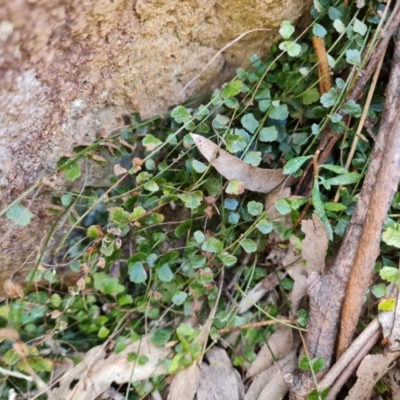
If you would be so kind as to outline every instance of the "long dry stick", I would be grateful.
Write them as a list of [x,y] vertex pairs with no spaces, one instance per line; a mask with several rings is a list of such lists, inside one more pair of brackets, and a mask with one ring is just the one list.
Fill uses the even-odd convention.
[[[388,87],[387,100],[380,132],[375,144],[373,153],[359,198],[352,218],[334,264],[328,274],[322,278],[313,274],[308,281],[310,300],[310,316],[308,325],[307,344],[308,351],[311,358],[324,357],[326,368],[321,375],[328,369],[331,363],[334,351],[336,339],[339,327],[339,319],[346,288],[366,218],[367,210],[384,154],[386,142],[391,131],[397,119],[397,109],[391,104],[399,104],[400,93],[398,90],[400,83],[396,84],[394,80],[394,74],[392,74]],[[294,397],[302,397],[306,387],[312,385],[310,379],[302,374],[298,374],[293,392]],[[400,21],[399,2],[395,10],[393,21]],[[380,237],[380,231],[375,233]]]
[[372,347],[376,344],[380,336],[381,332],[377,330],[370,338],[366,344],[355,356],[348,364],[342,373],[331,387],[328,395],[325,400],[335,400],[340,391],[360,364],[366,355],[367,356]]
[[[363,302],[373,270],[374,264],[379,251],[381,235],[381,230],[400,180],[400,117],[396,117],[394,125],[387,127],[389,132],[381,167],[378,174],[367,212],[364,228],[361,236],[346,292],[343,308],[338,345],[338,355],[345,351],[350,344],[355,331]],[[400,105],[400,36],[397,41],[392,63],[392,70],[388,86],[393,95],[387,97],[387,108],[398,112]],[[387,118],[384,113],[383,118]]]
[[[310,316],[307,340],[309,351],[313,357],[324,357],[328,367],[331,361],[338,328],[339,318],[346,285],[348,281],[366,218],[367,210],[384,154],[386,142],[397,119],[397,109],[390,105],[398,104],[400,93],[396,92],[396,87],[392,75],[388,87],[387,101],[380,133],[375,143],[374,150],[357,204],[356,208],[337,256],[335,262],[330,271],[323,279],[315,278],[309,282],[310,306]],[[381,232],[377,233],[379,237]]]

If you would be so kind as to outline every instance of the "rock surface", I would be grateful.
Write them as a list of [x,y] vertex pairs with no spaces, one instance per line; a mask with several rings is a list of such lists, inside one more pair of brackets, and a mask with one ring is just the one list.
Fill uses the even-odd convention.
[[[0,0],[0,209],[13,200],[38,179],[54,170],[56,161],[76,145],[93,141],[100,131],[107,131],[122,125],[131,112],[139,112],[143,119],[164,112],[171,106],[210,91],[232,76],[237,66],[246,66],[252,53],[265,54],[277,34],[280,23],[285,19],[295,23],[308,11],[309,0],[27,0]],[[2,269],[18,268],[29,253],[41,240],[36,234],[46,229],[46,222],[40,222],[40,207],[34,211],[36,221],[22,233],[3,221],[0,228],[0,245]],[[182,92],[185,85],[198,75],[217,51],[246,31],[267,28],[249,34],[222,53],[210,64],[197,80]],[[27,237],[23,246],[17,241]]]

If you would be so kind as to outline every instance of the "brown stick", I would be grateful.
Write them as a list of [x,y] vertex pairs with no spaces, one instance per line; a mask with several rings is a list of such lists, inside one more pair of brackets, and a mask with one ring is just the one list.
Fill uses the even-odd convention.
[[365,345],[355,356],[349,363],[332,386],[328,396],[327,395],[326,400],[335,400],[338,394],[342,388],[357,368],[361,362],[378,340],[382,332],[378,331],[373,334],[373,335],[368,341]]
[[325,45],[324,38],[313,36],[312,41],[313,45],[318,61],[318,75],[320,80],[319,85],[320,94],[322,95],[330,90],[332,86],[330,71]]
[[[400,179],[400,118],[397,116],[394,126],[389,127],[389,137],[384,151],[385,156],[378,174],[366,216],[366,221],[358,247],[343,306],[341,325],[338,344],[338,356],[350,345],[357,323],[358,319],[371,276],[380,245],[381,230],[395,193]],[[389,87],[394,87],[397,91],[400,86],[400,38],[398,38],[393,58]],[[398,96],[388,107],[397,111],[400,107],[400,99]]]
[[388,85],[387,100],[380,132],[374,147],[373,153],[355,211],[352,218],[334,264],[328,274],[322,278],[311,276],[309,283],[310,307],[310,315],[308,327],[307,344],[311,358],[323,357],[328,368],[332,359],[338,329],[341,307],[350,273],[366,217],[369,200],[376,182],[376,177],[380,167],[389,133],[396,120],[397,111],[391,104],[398,104],[400,97],[400,93],[396,93],[395,82],[391,79]]

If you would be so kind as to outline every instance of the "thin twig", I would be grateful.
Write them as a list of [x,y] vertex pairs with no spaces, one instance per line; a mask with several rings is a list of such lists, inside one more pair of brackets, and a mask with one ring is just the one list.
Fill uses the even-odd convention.
[[[219,330],[219,334],[223,334],[229,332],[253,328],[256,328],[264,326],[272,325],[277,323],[277,321],[273,320],[267,320],[265,321],[261,321],[242,325],[235,327],[231,327],[223,328]],[[287,320],[280,320],[280,322],[290,323],[293,321]]]
[[376,317],[363,331],[346,351],[337,361],[322,380],[319,382],[318,387],[319,391],[322,391],[327,388],[332,386],[333,384],[342,373],[350,362],[355,358],[357,354],[365,348],[373,336],[374,337],[377,333],[379,336],[381,329],[381,325]]
[[378,331],[373,334],[365,344],[365,345],[349,362],[338,378],[332,386],[331,385],[330,391],[325,400],[335,400],[338,394],[347,381],[357,368],[361,362],[378,340],[380,336],[380,331]]

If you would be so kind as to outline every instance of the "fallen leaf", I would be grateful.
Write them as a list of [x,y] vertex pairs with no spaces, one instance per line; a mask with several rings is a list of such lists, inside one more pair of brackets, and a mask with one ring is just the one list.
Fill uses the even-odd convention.
[[7,328],[1,328],[0,331],[0,340],[9,340],[18,341],[20,338],[19,333],[13,329]]
[[400,400],[400,368],[397,363],[394,368],[388,372],[387,377],[389,379],[385,379],[385,384],[387,387],[391,396],[392,400]]
[[133,153],[137,146],[137,142],[134,142],[134,145],[129,144],[128,142],[120,137],[119,137],[118,141],[123,145],[131,149]]
[[107,163],[107,160],[103,157],[95,154],[91,154],[91,159],[95,161],[104,162],[102,163]]
[[252,378],[268,368],[269,366],[273,364],[275,360],[283,357],[291,351],[293,343],[292,329],[286,326],[282,325],[266,340],[267,344],[262,346],[257,355],[257,358],[251,363],[246,372],[246,378]]
[[3,285],[6,296],[10,298],[17,297],[23,298],[24,294],[22,286],[18,284],[13,282],[9,279],[5,281]]
[[102,269],[105,268],[106,264],[106,262],[104,258],[103,257],[99,257],[97,264],[98,267]]
[[254,379],[245,395],[244,400],[265,400],[282,399],[288,391],[288,387],[283,378],[284,374],[293,372],[297,366],[297,359],[296,350],[294,350],[273,364],[266,370],[261,373]]
[[132,160],[132,165],[135,166],[142,166],[144,162],[141,158],[137,157],[134,157]]
[[[126,348],[121,352],[117,354],[109,349],[104,345],[94,347],[86,353],[82,361],[77,365],[66,371],[59,382],[59,387],[53,390],[54,398],[68,400],[78,399],[93,400],[110,387],[112,383],[119,385],[129,382],[143,380],[155,376],[167,374],[167,369],[163,362],[164,360],[172,355],[172,348],[156,346],[146,337],[141,340],[128,344]],[[145,364],[141,365],[134,361],[128,361],[128,355],[135,352],[138,356],[146,356],[148,360]]]
[[115,175],[118,176],[124,174],[128,172],[127,169],[124,168],[118,164],[115,164],[113,170]]
[[55,181],[50,179],[52,179],[52,177],[48,178],[49,177],[43,177],[42,180],[42,184],[45,186],[47,186],[54,189],[56,185]]
[[400,352],[389,353],[383,354],[367,355],[361,363],[357,371],[357,375],[358,379],[346,398],[348,400],[366,400],[371,398],[371,395],[377,381],[381,379],[388,371],[392,369],[395,364],[394,361],[398,359],[400,355]]
[[206,204],[211,205],[215,204],[215,203],[217,199],[214,197],[208,196],[204,196],[204,200]]
[[213,212],[212,213],[212,208],[211,206],[207,206],[204,210],[204,214],[209,218],[212,218]]
[[[170,391],[167,400],[191,400],[194,398],[200,378],[200,370],[199,365],[195,362],[187,368],[177,373],[174,378],[170,387]],[[202,327],[198,336],[194,340],[195,343],[199,343],[204,350],[207,343],[217,308],[220,292],[219,290],[219,295],[210,312],[207,320]]]
[[386,298],[388,299],[395,296],[398,298],[397,299],[393,299],[395,304],[395,310],[385,311],[380,310],[378,314],[378,319],[380,323],[382,328],[382,332],[385,343],[387,343],[387,350],[391,352],[399,351],[400,349],[400,294],[398,291],[397,284],[390,284],[387,288]]
[[243,399],[244,393],[244,386],[240,376],[237,370],[233,368],[232,364],[225,350],[217,347],[213,347],[205,355],[207,362],[202,362],[200,367],[201,371],[199,382],[196,394],[197,400],[209,400],[211,392],[216,399],[222,399],[239,400]]
[[[302,300],[307,293],[307,280],[312,272],[322,273],[325,265],[325,258],[329,241],[327,233],[325,228],[322,224],[316,213],[314,212],[311,220],[302,220],[302,230],[306,236],[302,243],[302,259],[295,261],[296,255],[294,254],[283,262],[284,265],[288,265],[287,272],[295,282],[291,296],[292,309],[294,313],[298,312],[300,308]],[[305,266],[303,261],[305,261]]]
[[315,212],[312,214],[312,220],[303,220],[301,224],[301,229],[305,234],[305,238],[302,243],[302,257],[307,263],[306,267],[312,271],[322,271],[325,264],[325,259],[329,242],[328,234],[324,226]]
[[47,315],[51,317],[49,318],[55,319],[62,315],[62,314],[63,313],[58,310],[54,310],[47,314]]
[[81,291],[81,292],[85,290],[86,284],[85,280],[84,278],[80,278],[76,283],[77,286],[79,291]]
[[191,134],[195,144],[202,154],[221,175],[230,181],[238,181],[242,183],[244,188],[253,191],[265,193],[269,193],[281,184],[285,182],[285,186],[291,186],[296,180],[291,177],[284,176],[282,169],[271,170],[258,168],[249,165],[228,153],[210,140],[197,134]]

